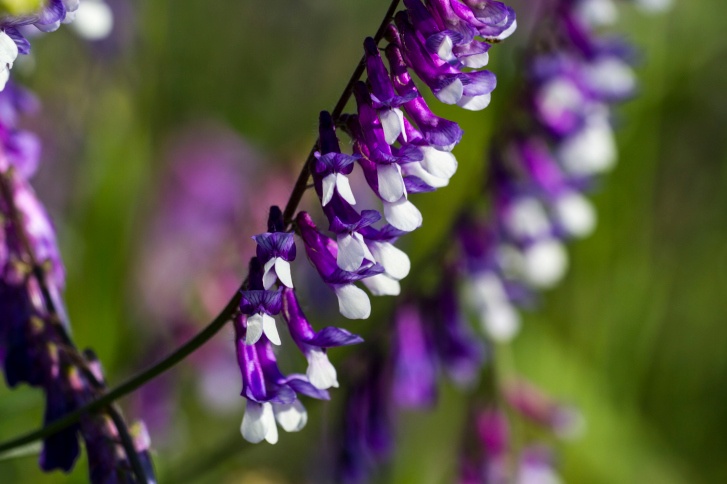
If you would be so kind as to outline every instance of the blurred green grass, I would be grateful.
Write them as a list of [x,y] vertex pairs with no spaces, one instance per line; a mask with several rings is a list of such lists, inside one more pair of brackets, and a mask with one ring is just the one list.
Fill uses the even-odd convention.
[[[618,110],[620,163],[594,198],[600,215],[598,229],[592,237],[571,247],[571,269],[565,283],[545,296],[541,308],[527,316],[524,332],[513,348],[516,369],[545,388],[581,406],[589,423],[583,439],[560,448],[565,482],[612,483],[649,482],[727,482],[727,356],[727,298],[723,297],[727,279],[727,138],[723,134],[727,113],[727,41],[722,32],[726,6],[717,0],[679,1],[667,15],[650,17],[624,8],[619,28],[643,50],[643,60],[638,70],[642,85],[639,96]],[[160,175],[160,149],[168,132],[199,117],[223,120],[279,160],[301,160],[315,136],[317,111],[333,105],[359,57],[361,39],[375,29],[388,0],[363,2],[326,0],[247,2],[151,0],[140,5],[139,39],[122,56],[101,62],[66,31],[35,43],[38,70],[27,80],[46,105],[43,133],[63,137],[47,126],[64,126],[74,139],[49,143],[71,159],[53,160],[49,151],[42,171],[65,170],[65,203],[53,206],[69,271],[67,299],[78,343],[98,350],[111,382],[117,382],[138,364],[138,335],[129,321],[137,317],[131,275],[139,247],[144,244],[142,227]],[[285,482],[299,482],[318,462],[304,457],[320,433],[319,425],[335,426],[336,392],[331,410],[312,407],[313,418],[303,433],[287,435],[274,449],[264,445],[252,449],[235,439],[242,411],[231,420],[210,417],[188,397],[179,402],[192,443],[162,451],[156,458],[162,483],[186,463],[223,443],[227,453],[205,467],[197,482],[277,482],[249,478],[248,472],[269,468]],[[457,151],[461,169],[449,188],[416,200],[426,217],[423,229],[405,241],[416,264],[424,265],[451,222],[448,215],[480,184],[488,136],[507,115],[505,96],[517,47],[504,44],[493,50],[493,67],[501,79],[492,107],[483,113],[456,113],[468,135]],[[458,430],[464,419],[464,399],[447,387],[437,412],[407,415],[400,429],[400,455],[386,476],[400,483],[439,483],[451,480]],[[38,425],[42,411],[39,397],[27,388],[12,392],[0,389],[0,439]],[[85,482],[85,463],[80,462],[72,476],[40,474],[32,457],[0,462],[2,482]],[[37,186],[51,187],[51,182],[41,174]]]

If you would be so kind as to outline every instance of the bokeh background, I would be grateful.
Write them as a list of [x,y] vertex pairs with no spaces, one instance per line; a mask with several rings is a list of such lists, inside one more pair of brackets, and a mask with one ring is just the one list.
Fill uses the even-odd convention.
[[[254,247],[248,236],[263,230],[268,205],[284,203],[298,169],[316,135],[317,112],[333,106],[360,55],[360,41],[375,30],[389,0],[269,0],[265,2],[216,0],[108,0],[115,12],[116,28],[108,40],[91,43],[81,40],[69,29],[35,41],[33,58],[15,66],[17,76],[40,96],[44,111],[25,122],[43,136],[43,167],[33,183],[56,221],[68,272],[67,301],[77,343],[97,350],[112,386],[169,352],[219,309],[244,273],[244,262]],[[582,439],[558,446],[559,464],[565,482],[612,483],[727,483],[727,135],[727,38],[723,35],[725,6],[721,0],[677,1],[671,12],[653,17],[624,7],[616,29],[639,47],[640,95],[617,110],[620,163],[593,195],[599,216],[598,229],[589,239],[572,244],[570,275],[531,312],[505,363],[554,395],[578,405],[588,421]],[[301,434],[284,434],[278,446],[244,444],[238,430],[243,407],[229,333],[223,331],[204,351],[122,403],[129,417],[143,417],[151,427],[160,482],[286,483],[315,482],[326,462],[311,451],[330,450],[341,393],[333,391],[333,403],[308,405],[312,420]],[[517,58],[527,33],[524,27],[512,39],[492,51],[492,68],[500,79],[491,108],[479,113],[455,111],[468,135],[456,151],[461,167],[449,188],[417,199],[426,220],[423,228],[403,241],[415,264],[424,265],[447,232],[448,214],[479,186],[489,138],[507,115],[509,88],[517,81]],[[381,482],[414,483],[451,483],[465,410],[465,398],[444,383],[437,410],[406,414],[398,429],[399,452]],[[26,387],[12,392],[0,388],[0,439],[5,439],[38,426],[42,413],[41,396]],[[0,482],[37,483],[86,482],[87,470],[82,460],[71,475],[41,475],[34,455],[0,460]],[[385,323],[388,302],[376,300],[377,311],[370,322],[338,322],[357,333]],[[218,200],[194,193],[196,181],[221,187]],[[527,0],[516,2],[522,26],[528,26]],[[215,174],[203,167],[217,159]],[[327,325],[335,315],[320,312]]]

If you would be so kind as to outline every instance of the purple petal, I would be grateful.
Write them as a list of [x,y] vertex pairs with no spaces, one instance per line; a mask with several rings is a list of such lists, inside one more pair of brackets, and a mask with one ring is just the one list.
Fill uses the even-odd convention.
[[333,327],[325,327],[312,338],[307,341],[309,345],[325,348],[345,346],[362,343],[364,341],[361,337],[341,328]]

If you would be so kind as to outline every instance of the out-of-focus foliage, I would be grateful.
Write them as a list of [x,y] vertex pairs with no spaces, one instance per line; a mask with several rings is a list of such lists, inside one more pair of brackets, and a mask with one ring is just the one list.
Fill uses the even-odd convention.
[[[727,283],[727,138],[723,133],[727,117],[727,40],[722,32],[727,5],[721,0],[677,0],[671,13],[649,17],[625,6],[618,28],[641,49],[640,95],[621,109],[617,120],[621,162],[595,194],[600,226],[592,237],[571,247],[571,270],[566,282],[546,295],[538,309],[527,316],[523,335],[497,361],[505,371],[517,370],[554,394],[579,404],[588,421],[583,439],[559,447],[565,482],[727,482],[727,351],[727,299],[724,294]],[[144,336],[161,331],[137,298],[138,262],[165,167],[164,149],[172,134],[202,119],[229,125],[281,166],[299,167],[316,133],[317,112],[333,105],[360,55],[362,39],[374,30],[389,1],[304,0],[255,2],[150,0],[142,2],[113,1],[127,8],[117,20],[123,34],[109,42],[87,46],[67,31],[34,43],[34,67],[26,62],[24,78],[44,102],[44,115],[28,122],[43,134],[46,147],[43,166],[35,184],[58,224],[69,276],[68,303],[77,342],[97,349],[112,383],[138,370],[148,359]],[[221,416],[201,407],[189,380],[181,380],[177,400],[171,403],[173,437],[157,441],[160,482],[295,483],[315,480],[320,461],[306,453],[334,445],[319,435],[335,426],[341,393],[333,391],[333,403],[311,407],[311,421],[303,433],[286,435],[277,446],[247,447],[237,433],[242,410]],[[479,186],[488,139],[507,112],[516,63],[526,29],[492,52],[493,68],[500,78],[491,108],[479,113],[456,113],[467,133],[457,152],[461,167],[449,188],[416,200],[427,221],[421,231],[405,240],[415,265],[423,265],[446,232],[453,209]],[[394,483],[451,483],[460,429],[465,421],[465,397],[447,386],[434,413],[406,415],[399,429],[401,447],[397,461],[385,473]],[[0,439],[37,427],[42,411],[39,396],[27,388],[12,392],[0,389]],[[84,464],[70,476],[39,474],[34,456],[0,461],[0,481],[44,483],[86,481]],[[366,333],[385,315],[386,302],[379,300],[372,321],[349,323],[350,330]],[[238,235],[251,248],[249,237],[263,226]],[[268,207],[252,204],[247,210],[264,214]],[[182,365],[172,376],[190,374],[190,366]],[[522,20],[527,17],[526,1],[519,1]],[[173,348],[158,346],[158,358]],[[238,392],[238,388],[220,387],[219,392]]]

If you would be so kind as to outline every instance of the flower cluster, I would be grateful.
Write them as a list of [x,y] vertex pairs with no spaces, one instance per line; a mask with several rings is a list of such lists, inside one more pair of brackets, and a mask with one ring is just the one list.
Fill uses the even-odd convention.
[[[454,225],[453,238],[458,241],[456,249],[445,252],[434,295],[411,297],[399,303],[394,313],[387,362],[378,363],[388,370],[374,378],[386,400],[375,405],[368,401],[348,406],[340,473],[349,482],[359,482],[392,452],[391,421],[379,419],[368,428],[359,421],[374,407],[376,416],[390,415],[393,408],[427,408],[436,401],[438,375],[443,372],[461,387],[475,385],[483,365],[488,359],[491,341],[506,342],[513,338],[521,325],[518,308],[532,305],[537,291],[554,286],[562,277],[568,264],[564,241],[589,235],[595,227],[595,211],[583,193],[616,162],[616,148],[610,120],[610,105],[628,98],[636,89],[636,80],[630,64],[631,49],[620,41],[596,35],[600,1],[565,0],[554,5],[553,23],[532,41],[538,53],[528,55],[526,82],[520,105],[524,107],[502,131],[492,150],[487,189],[491,193],[490,216],[483,219],[476,208],[468,206]],[[462,482],[555,482],[550,452],[539,447],[524,450],[516,474],[511,473],[511,453],[504,414],[494,409],[478,418],[484,456],[464,466]],[[582,424],[578,413],[547,398],[529,384],[519,381],[494,389],[516,413],[564,438],[576,433]],[[479,321],[486,339],[475,336],[468,322],[470,313]],[[374,383],[366,379],[351,395],[363,395]],[[369,445],[373,431],[375,436],[387,436],[387,445]],[[432,89],[438,98],[447,99],[446,90]],[[407,79],[399,78],[398,86],[409,86]],[[398,59],[388,47],[389,60]]]
[[[64,288],[64,270],[57,245],[54,228],[43,206],[36,196],[29,182],[37,167],[40,153],[40,144],[34,134],[16,128],[18,116],[34,109],[36,103],[30,94],[11,84],[0,95],[0,313],[3,317],[0,327],[0,359],[7,383],[11,388],[23,383],[43,389],[46,399],[45,424],[51,423],[99,396],[104,384],[100,366],[92,354],[78,352],[69,337],[70,327],[61,295]],[[43,443],[39,466],[46,471],[58,469],[69,472],[80,454],[79,435],[86,441],[91,480],[95,482],[107,482],[111,479],[121,482],[132,482],[131,466],[127,455],[118,443],[118,428],[107,414],[82,416],[80,422],[46,438]],[[150,464],[148,453],[148,439],[140,439],[135,450],[138,458]]]
[[562,279],[569,262],[563,241],[588,236],[595,228],[596,216],[593,207],[584,194],[599,176],[613,167],[616,161],[616,146],[610,119],[610,105],[628,98],[635,92],[636,80],[630,62],[631,48],[618,39],[596,35],[596,30],[602,10],[599,2],[580,0],[559,3],[550,34],[554,39],[546,50],[528,57],[529,75],[523,99],[527,114],[498,145],[491,156],[490,177],[493,210],[490,219],[484,222],[465,215],[459,231],[467,273],[469,299],[477,311],[488,335],[495,340],[509,340],[517,333],[520,323],[516,307],[529,305],[536,295],[535,291],[552,287]]
[[[352,88],[358,111],[335,119],[328,111],[320,114],[318,148],[309,168],[331,235],[324,234],[307,212],[300,212],[293,222],[309,259],[324,282],[337,296],[340,313],[348,319],[367,319],[372,311],[368,294],[355,284],[361,282],[373,296],[399,295],[400,281],[410,273],[409,256],[393,245],[399,237],[420,227],[424,219],[408,196],[445,187],[458,168],[452,150],[462,138],[463,130],[454,122],[434,115],[416,85],[412,73],[421,80],[439,101],[471,110],[484,110],[496,85],[495,75],[481,68],[487,64],[490,45],[509,36],[516,28],[514,11],[502,3],[490,0],[429,0],[404,0],[405,10],[396,13],[385,34],[389,44],[381,50],[372,37],[364,40],[364,62],[368,81],[358,81]],[[277,440],[275,417],[285,430],[298,430],[305,422],[304,411],[295,398],[296,392],[317,398],[328,398],[327,389],[337,385],[336,372],[325,354],[328,347],[357,343],[362,339],[336,327],[315,332],[301,311],[295,293],[289,264],[297,257],[294,236],[287,231],[279,210],[273,207],[267,233],[255,236],[257,256],[251,265],[248,288],[242,292],[241,317],[236,321],[238,356],[243,374],[243,394],[248,401],[242,428],[243,437],[253,442]],[[281,312],[294,342],[308,359],[307,376],[283,377],[275,364],[272,346],[281,344],[274,317]],[[382,210],[360,207],[348,177],[358,165],[370,189],[381,202]],[[342,152],[336,132],[337,127],[349,134],[353,142],[352,154]]]

